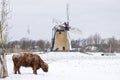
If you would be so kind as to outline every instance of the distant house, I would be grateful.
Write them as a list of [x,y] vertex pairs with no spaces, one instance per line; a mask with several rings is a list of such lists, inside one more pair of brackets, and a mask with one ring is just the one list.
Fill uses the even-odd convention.
[[88,45],[90,46],[85,47],[85,51],[92,52],[94,52],[98,51],[98,47],[93,45]]

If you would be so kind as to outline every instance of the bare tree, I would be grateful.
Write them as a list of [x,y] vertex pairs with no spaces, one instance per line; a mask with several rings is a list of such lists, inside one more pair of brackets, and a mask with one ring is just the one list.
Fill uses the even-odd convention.
[[21,49],[26,50],[28,50],[30,47],[30,40],[27,38],[22,38],[20,42],[21,46],[20,44]]
[[38,46],[40,51],[44,50],[42,51],[44,51],[45,45],[45,41],[44,40],[40,40],[38,41],[37,42],[37,46]]
[[8,10],[7,7],[7,0],[2,0],[1,8],[2,10],[1,9],[0,20],[0,78],[4,78],[8,76],[7,68],[6,61],[6,55],[4,50],[5,46],[4,48],[5,42],[7,40],[6,36],[7,37],[6,33],[7,29],[7,24],[8,26],[7,21]]
[[97,32],[93,37],[94,44],[96,45],[100,44],[101,40],[101,38],[99,34]]
[[113,37],[111,39],[110,37],[108,43],[110,48],[111,48],[110,52],[113,52],[118,50],[120,45],[119,46],[119,41],[117,40]]
[[92,45],[93,43],[93,36],[92,35],[86,39],[87,45]]
[[49,41],[46,41],[45,44],[45,48],[46,50],[50,49],[51,45]]

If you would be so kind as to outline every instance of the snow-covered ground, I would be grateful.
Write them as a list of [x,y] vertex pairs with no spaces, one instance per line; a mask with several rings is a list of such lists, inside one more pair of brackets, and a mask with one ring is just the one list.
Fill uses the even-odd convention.
[[39,54],[43,60],[49,64],[49,69],[48,73],[43,72],[41,69],[39,70],[37,75],[34,75],[32,72],[32,68],[25,68],[23,67],[19,70],[21,70],[21,74],[13,74],[13,65],[12,60],[11,58],[13,54],[9,55],[7,55],[7,65],[9,77],[0,80],[120,80],[120,53],[116,54],[116,56],[103,56],[99,55],[102,53],[87,53],[85,54],[77,52],[48,52],[50,53],[43,54]]

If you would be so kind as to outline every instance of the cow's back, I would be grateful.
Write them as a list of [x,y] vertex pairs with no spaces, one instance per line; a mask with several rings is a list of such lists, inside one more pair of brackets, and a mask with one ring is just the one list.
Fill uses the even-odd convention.
[[24,52],[26,53],[21,53],[13,55],[12,59],[13,59],[14,64],[17,65],[27,67],[33,67],[33,65],[34,65],[38,66],[40,63],[40,56],[39,56],[36,54],[31,53],[29,52],[30,53],[26,52],[28,53]]

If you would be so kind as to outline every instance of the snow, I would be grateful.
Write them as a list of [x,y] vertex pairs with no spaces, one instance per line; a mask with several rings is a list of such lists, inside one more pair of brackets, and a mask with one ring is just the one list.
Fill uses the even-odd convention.
[[13,66],[12,59],[11,59],[13,54],[9,55],[7,55],[7,64],[9,77],[8,77],[4,79],[0,79],[1,80],[35,80],[120,80],[120,53],[116,53],[115,52],[116,56],[105,56],[97,55],[101,53],[90,53],[86,54],[78,52],[48,52],[50,53],[40,54],[39,54],[44,61],[48,63],[49,67],[49,69],[48,73],[43,72],[40,68],[40,70],[38,70],[38,74],[36,75],[32,73],[32,68],[27,68],[23,67],[20,69],[21,73],[20,75],[18,74],[13,74]]

